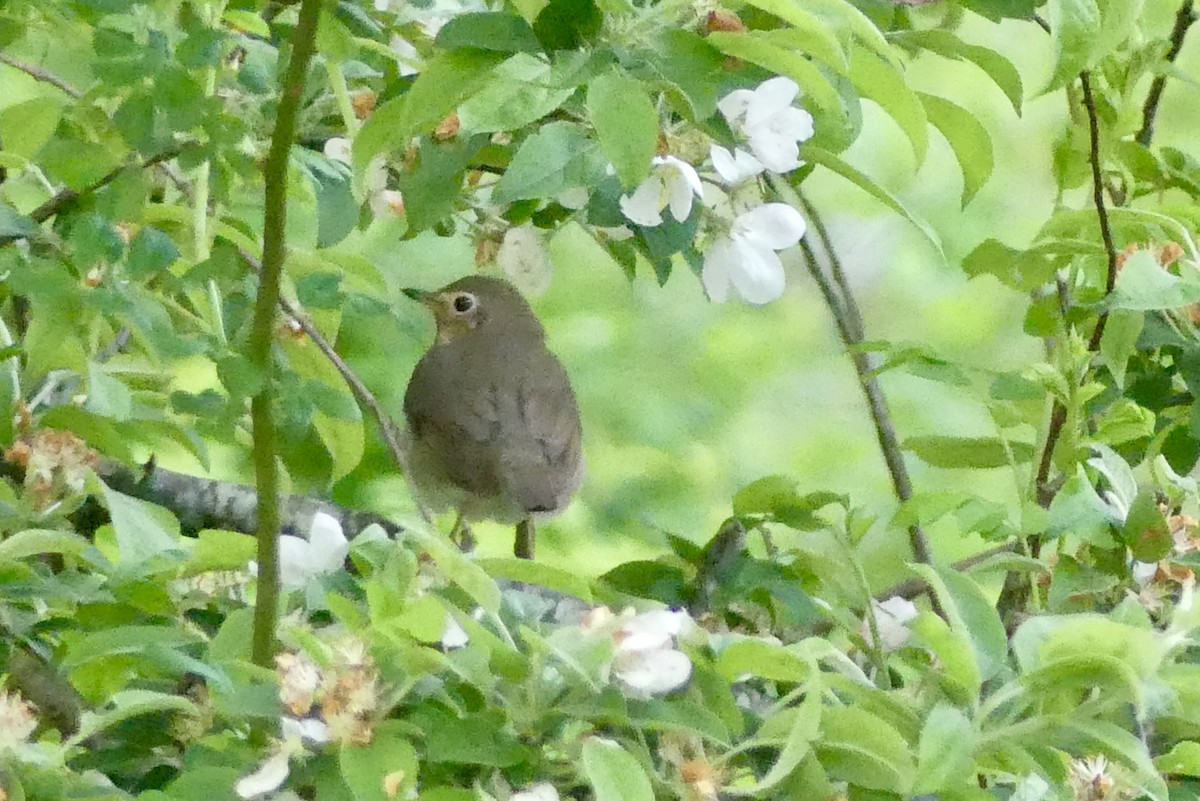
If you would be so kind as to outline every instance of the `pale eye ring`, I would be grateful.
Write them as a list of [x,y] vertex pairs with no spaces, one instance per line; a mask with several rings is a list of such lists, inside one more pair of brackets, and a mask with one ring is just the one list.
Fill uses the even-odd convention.
[[453,298],[452,302],[452,306],[455,312],[460,314],[464,314],[468,313],[474,309],[476,304],[475,297],[469,293],[460,293]]

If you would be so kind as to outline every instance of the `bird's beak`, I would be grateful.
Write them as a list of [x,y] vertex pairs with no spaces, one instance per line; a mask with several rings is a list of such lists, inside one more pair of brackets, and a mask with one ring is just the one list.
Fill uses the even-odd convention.
[[432,309],[436,301],[436,293],[412,288],[405,288],[401,290],[403,294],[427,307]]

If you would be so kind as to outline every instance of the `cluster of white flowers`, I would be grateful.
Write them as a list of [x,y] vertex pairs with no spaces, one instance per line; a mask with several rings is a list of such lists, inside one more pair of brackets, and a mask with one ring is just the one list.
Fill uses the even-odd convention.
[[[799,95],[799,87],[792,79],[778,75],[754,89],[737,89],[721,99],[717,106],[735,134],[745,141],[748,150],[711,145],[709,158],[717,175],[731,190],[766,171],[781,174],[800,168],[799,145],[813,136],[813,117],[793,104]],[[715,237],[707,248],[701,276],[706,292],[716,303],[727,300],[731,286],[744,301],[760,306],[781,296],[785,283],[783,265],[778,253],[797,244],[807,229],[799,211],[784,203],[759,203],[724,220],[724,231]],[[667,155],[653,158],[651,174],[631,193],[620,197],[621,210],[631,222],[647,228],[662,224],[665,209],[680,223],[690,216],[695,198],[704,198],[706,189],[695,167],[682,159]],[[725,193],[713,186],[712,191],[723,198]]]
[[612,659],[602,672],[618,684],[631,697],[642,698],[669,693],[685,685],[692,674],[692,663],[689,657],[678,648],[678,638],[685,635],[696,626],[684,611],[658,610],[636,613],[630,608],[618,616],[607,607],[597,607],[587,614],[580,625],[580,632],[585,635],[606,633],[612,640]]

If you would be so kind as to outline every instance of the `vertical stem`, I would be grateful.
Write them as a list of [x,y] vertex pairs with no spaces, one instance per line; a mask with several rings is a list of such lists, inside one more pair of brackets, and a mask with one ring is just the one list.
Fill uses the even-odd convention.
[[285,235],[289,156],[295,134],[307,69],[315,49],[315,37],[322,0],[302,0],[298,21],[291,40],[292,51],[285,76],[270,145],[264,166],[264,217],[262,270],[256,297],[248,353],[263,379],[261,388],[252,400],[253,452],[258,498],[257,533],[259,580],[255,609],[252,656],[256,664],[269,667],[273,661],[279,588],[278,539],[280,533],[279,478],[276,456],[276,436],[272,410],[274,386],[271,356],[276,307],[279,301],[282,270],[285,258]]
[[347,138],[353,139],[359,127],[359,121],[355,112],[344,75],[338,63],[331,58],[326,57],[325,64],[331,90],[335,98],[346,129]]
[[[192,218],[194,260],[198,263],[207,260],[211,254],[211,239],[208,223],[208,206],[210,198],[210,184],[211,162],[206,159],[197,169],[193,183]],[[209,304],[212,316],[211,325],[220,343],[226,343],[226,339],[221,299],[215,280],[209,279],[208,286]],[[203,90],[206,98],[212,97],[216,89],[217,69],[214,65],[202,69]],[[213,27],[219,26],[226,5],[225,0],[217,0],[208,6],[208,26]]]

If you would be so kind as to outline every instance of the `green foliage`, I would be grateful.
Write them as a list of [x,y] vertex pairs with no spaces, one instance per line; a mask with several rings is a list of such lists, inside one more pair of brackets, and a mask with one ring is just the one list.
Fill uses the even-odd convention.
[[[909,6],[846,0],[750,0],[720,8],[610,0],[516,0],[494,4],[326,2],[284,170],[289,186],[282,303],[265,366],[247,357],[264,227],[262,170],[298,28],[296,4],[7,0],[0,12],[0,438],[6,452],[0,504],[0,794],[8,799],[273,797],[524,801],[752,798],[1176,799],[1193,797],[1200,774],[1200,673],[1194,653],[1200,439],[1200,153],[1195,150],[1194,63],[1180,53],[1179,9],[1149,0],[980,0]],[[592,466],[593,507],[563,524],[579,541],[559,564],[465,555],[426,525],[352,531],[340,551],[289,539],[276,670],[251,663],[258,584],[244,506],[194,478],[160,484],[159,461],[228,480],[249,476],[249,399],[270,389],[279,430],[277,462],[290,491],[384,511],[409,510],[372,416],[396,410],[423,325],[401,288],[435,285],[479,266],[539,285],[551,262],[584,289],[545,301],[550,336],[589,359],[572,362],[591,438],[613,440]],[[721,284],[794,278],[801,263],[814,275],[862,386],[873,392],[923,388],[891,406],[872,394],[869,413],[836,397],[828,421],[806,413],[834,381],[782,380],[765,365],[822,350],[825,316],[725,310],[707,329],[689,302]],[[866,303],[864,323],[850,291],[912,282],[912,262],[932,255],[940,296],[923,307]],[[734,406],[771,468],[748,473],[731,449],[697,440]],[[677,501],[721,521],[718,532],[661,530],[646,487],[668,485]],[[749,229],[747,210],[788,203],[808,222],[802,250],[774,246],[783,232]],[[852,235],[826,225],[809,189],[822,184],[864,203]],[[823,449],[866,466],[815,485],[790,475]],[[985,351],[983,323],[1016,308],[1023,349]],[[754,154],[766,171],[734,180],[718,171],[712,145]],[[882,253],[866,222],[895,217],[914,245]],[[633,527],[654,528],[662,547],[612,566]],[[939,558],[999,546],[959,567],[912,558],[907,547],[929,537]],[[1021,138],[1015,114],[1042,118],[1054,103],[1053,144]],[[840,413],[879,433],[886,459],[860,453]],[[530,231],[550,252],[509,260],[511,230]],[[999,194],[1051,198],[1017,221]],[[601,308],[629,278],[636,290],[628,313]],[[931,310],[962,295],[974,300],[949,326]],[[583,542],[587,531],[616,546],[601,560]],[[886,466],[896,497],[863,480]],[[791,429],[806,429],[810,449],[792,453]],[[664,364],[693,372],[669,388]]]

